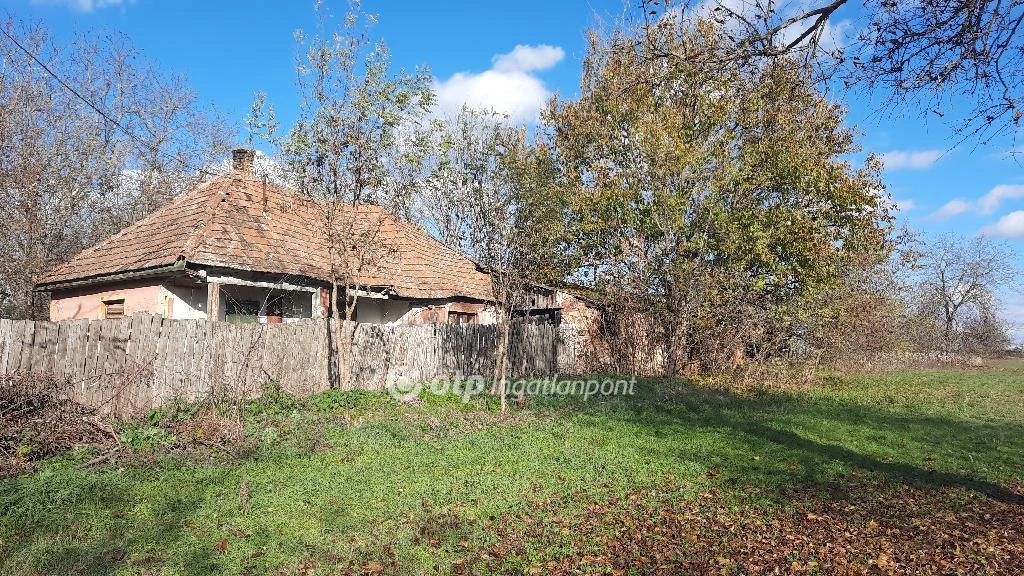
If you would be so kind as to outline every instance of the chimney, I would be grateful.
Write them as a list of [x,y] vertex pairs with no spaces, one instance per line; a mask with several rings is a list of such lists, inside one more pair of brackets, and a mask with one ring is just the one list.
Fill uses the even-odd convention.
[[253,149],[243,148],[237,148],[232,151],[232,169],[248,175],[252,175],[255,155],[255,151]]

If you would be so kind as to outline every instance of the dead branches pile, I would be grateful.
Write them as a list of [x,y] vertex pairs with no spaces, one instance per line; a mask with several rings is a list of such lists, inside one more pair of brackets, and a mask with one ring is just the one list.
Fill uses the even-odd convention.
[[102,450],[117,446],[119,442],[116,432],[97,418],[95,411],[71,400],[67,393],[67,385],[52,378],[33,376],[2,376],[0,380],[0,476],[16,474],[23,470],[33,462],[83,446],[98,447]]

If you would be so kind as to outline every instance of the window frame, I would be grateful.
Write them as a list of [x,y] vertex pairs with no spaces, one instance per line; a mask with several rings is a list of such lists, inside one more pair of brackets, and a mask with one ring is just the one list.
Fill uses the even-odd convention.
[[[479,324],[479,314],[475,312],[449,311],[448,313],[447,324],[452,325],[456,325]],[[458,319],[458,321],[452,322],[453,318]]]
[[[121,319],[126,316],[125,311],[126,299],[122,296],[118,296],[116,297],[105,297],[101,298],[101,319]],[[112,317],[110,315],[109,308],[112,306],[120,306],[120,313]]]

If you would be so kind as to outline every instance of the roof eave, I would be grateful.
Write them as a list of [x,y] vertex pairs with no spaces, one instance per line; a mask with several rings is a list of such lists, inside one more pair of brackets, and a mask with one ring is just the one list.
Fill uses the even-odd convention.
[[109,283],[113,282],[151,277],[185,270],[186,260],[181,256],[172,264],[108,274],[57,281],[37,283],[32,290],[36,292],[47,292],[84,286]]

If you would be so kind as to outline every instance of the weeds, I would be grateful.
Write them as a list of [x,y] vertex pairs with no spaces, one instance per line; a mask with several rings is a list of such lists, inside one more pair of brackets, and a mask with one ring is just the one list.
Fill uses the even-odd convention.
[[272,393],[241,406],[169,405],[138,424],[117,424],[124,447],[112,461],[77,469],[97,453],[81,449],[35,462],[35,471],[0,481],[0,574],[231,574],[450,573],[616,571],[626,562],[660,561],[678,572],[699,571],[697,561],[715,561],[715,571],[841,573],[841,564],[853,571],[892,573],[928,572],[927,556],[912,554],[916,547],[947,563],[948,573],[1011,573],[1017,567],[1024,452],[1024,363],[976,371],[934,371],[828,376],[817,386],[743,392],[658,378],[638,382],[635,396],[602,398],[533,397],[506,417],[496,412],[494,399],[483,396],[468,404],[425,392],[417,403],[398,403],[385,393],[332,391],[303,400]]

